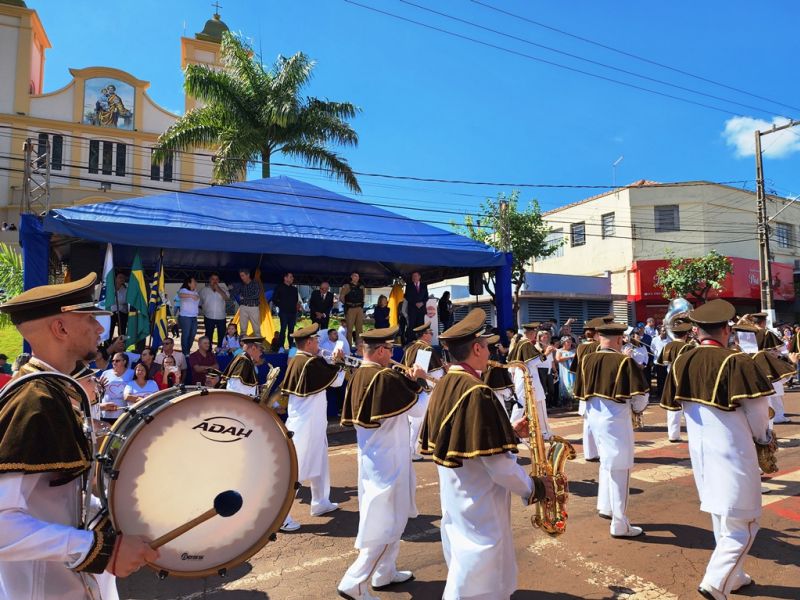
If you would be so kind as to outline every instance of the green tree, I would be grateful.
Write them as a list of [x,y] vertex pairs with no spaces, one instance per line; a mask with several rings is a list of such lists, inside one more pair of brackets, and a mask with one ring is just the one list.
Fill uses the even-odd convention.
[[[508,196],[500,192],[496,198],[488,198],[480,207],[476,218],[466,214],[463,226],[455,226],[457,231],[473,239],[513,254],[512,278],[514,323],[518,323],[519,297],[521,288],[524,283],[528,263],[535,257],[541,258],[550,256],[563,244],[564,240],[554,243],[548,241],[548,237],[553,231],[552,227],[544,221],[538,202],[533,200],[523,207],[519,207],[519,191],[515,190]],[[494,273],[488,276],[484,275],[484,286],[495,303],[496,296],[496,283]]]
[[202,65],[190,65],[186,67],[184,87],[187,94],[203,102],[203,106],[190,111],[179,119],[161,135],[153,155],[153,162],[162,162],[171,152],[210,147],[215,153],[213,176],[216,182],[227,183],[244,180],[249,164],[261,163],[263,177],[270,177],[270,163],[274,154],[281,153],[323,170],[344,183],[355,192],[361,191],[354,173],[346,160],[330,149],[328,145],[357,146],[359,136],[346,121],[355,117],[360,109],[348,102],[335,102],[301,95],[311,76],[315,63],[301,52],[287,58],[279,56],[273,68],[266,68],[241,38],[225,31],[221,45],[221,59],[224,69],[218,70]]
[[666,299],[690,296],[700,303],[705,303],[711,290],[721,291],[724,279],[733,272],[733,264],[729,258],[712,249],[707,255],[697,258],[679,258],[671,251],[667,251],[668,266],[657,269],[656,274],[656,286],[663,290],[663,294]]
[[[4,302],[11,299],[19,294],[23,292],[23,277],[22,258],[20,253],[12,247],[4,243],[0,243],[0,291],[0,302]],[[11,321],[6,313],[0,314],[0,328],[4,328],[10,325]]]

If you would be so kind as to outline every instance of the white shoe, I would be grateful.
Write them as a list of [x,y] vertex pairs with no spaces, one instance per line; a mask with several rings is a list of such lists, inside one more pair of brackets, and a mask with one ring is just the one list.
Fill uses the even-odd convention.
[[698,591],[702,596],[708,600],[727,600],[725,595],[714,587],[704,583],[701,583],[698,587]]
[[359,593],[357,588],[353,590],[349,590],[345,591],[340,588],[337,588],[337,592],[340,597],[346,600],[380,600],[379,597],[372,595],[367,589],[363,592]]
[[301,528],[301,524],[295,520],[288,514],[286,518],[279,530],[286,532],[291,532],[296,531]]
[[612,537],[617,538],[629,538],[636,537],[644,533],[641,527],[634,526],[630,526],[626,532],[619,534],[611,534]]
[[738,577],[737,576],[737,581],[731,589],[731,593],[735,593],[742,589],[756,583],[749,574],[743,573]]
[[410,571],[396,571],[390,582],[382,585],[376,585],[373,580],[372,586],[374,590],[382,590],[387,588],[395,584],[400,584],[414,579],[414,574]]
[[319,506],[311,511],[311,516],[317,517],[335,511],[339,509],[339,505],[337,503],[329,502]]
[[415,453],[413,453],[411,457],[412,462],[419,462],[424,460],[424,458],[421,454]]

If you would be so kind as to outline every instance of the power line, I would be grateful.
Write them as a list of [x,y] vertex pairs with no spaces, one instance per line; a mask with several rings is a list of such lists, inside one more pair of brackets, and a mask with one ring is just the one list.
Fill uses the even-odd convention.
[[[206,199],[211,198],[235,200],[265,206],[281,206],[293,208],[297,208],[296,204],[281,202],[274,200],[259,200],[209,192],[210,190],[223,189],[228,186],[215,186],[203,192],[188,190],[182,191],[139,184],[137,185],[127,184],[131,187],[201,197]],[[617,239],[649,241],[674,244],[692,244],[696,245],[697,241],[675,240],[614,235],[605,237],[612,237]],[[347,211],[327,207],[303,206],[305,210],[321,211],[327,214],[337,214],[363,216],[362,212]],[[415,223],[422,222],[387,211],[387,214],[378,214],[368,215],[371,217]],[[292,196],[304,198],[315,198],[329,201],[340,200],[327,197],[317,197],[304,194],[296,194],[289,192],[275,192],[253,188],[257,191],[283,196]],[[58,177],[75,180],[102,184],[105,180],[59,174]],[[441,234],[424,234],[412,233],[417,237],[429,237],[450,236],[451,232],[443,231]],[[0,166],[0,171],[21,173],[25,170]],[[432,220],[426,220],[425,223],[452,226],[451,222]],[[473,225],[478,229],[492,229],[487,225]],[[596,234],[584,233],[588,237],[601,237],[603,234]],[[729,240],[715,243],[735,243],[742,240]],[[163,209],[166,214],[175,214],[173,209]],[[117,202],[125,202],[135,199],[124,199]],[[353,202],[363,205],[366,203],[353,200]],[[238,185],[236,189],[241,189]]]
[[427,12],[461,23],[517,41],[581,61],[645,80],[709,98],[736,105],[774,116],[775,111],[769,110],[693,89],[629,70],[591,59],[523,38],[495,29],[443,12],[417,4],[408,0],[399,0],[400,2]]
[[729,110],[701,102],[655,90],[628,82],[623,81],[562,64],[498,45],[432,25],[360,3],[353,0],[344,0],[346,3],[396,19],[410,23],[454,37],[465,40],[510,54],[594,78],[686,103],[702,107],[729,115],[736,116],[741,116]]
[[470,0],[474,3],[494,11],[511,17],[558,33],[634,59],[647,63],[708,83],[758,99],[798,111],[800,108],[735,87],[663,63],[586,38],[531,19],[496,7],[479,0]]

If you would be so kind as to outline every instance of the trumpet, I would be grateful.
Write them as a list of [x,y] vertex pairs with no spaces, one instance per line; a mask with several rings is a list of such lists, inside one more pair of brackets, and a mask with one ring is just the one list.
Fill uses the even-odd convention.
[[[350,355],[343,355],[338,363],[349,369],[356,369],[360,367],[363,361],[363,359]],[[333,353],[323,348],[320,352],[320,356],[325,359],[329,361],[333,361]]]
[[[437,380],[433,377],[426,373],[423,379],[416,379],[425,392],[430,392],[435,384]],[[390,359],[390,367],[397,371],[410,376],[412,368],[392,359]]]
[[636,412],[632,410],[631,411],[632,426],[634,430],[639,430],[643,429],[644,425],[643,417],[644,411],[640,412]]

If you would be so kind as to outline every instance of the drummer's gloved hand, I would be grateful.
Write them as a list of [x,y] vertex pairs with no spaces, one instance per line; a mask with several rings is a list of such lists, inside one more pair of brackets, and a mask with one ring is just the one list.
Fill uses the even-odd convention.
[[158,559],[159,554],[158,550],[152,549],[144,539],[138,536],[128,535],[119,535],[107,570],[119,577],[126,577],[137,571],[148,562],[153,562]]

